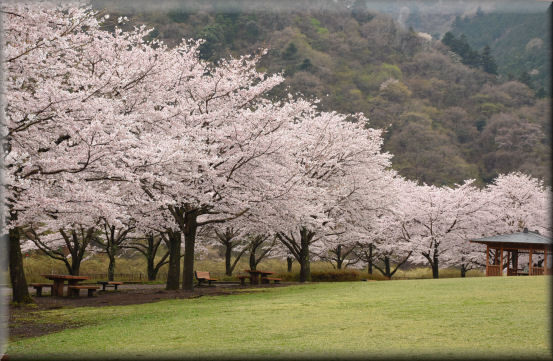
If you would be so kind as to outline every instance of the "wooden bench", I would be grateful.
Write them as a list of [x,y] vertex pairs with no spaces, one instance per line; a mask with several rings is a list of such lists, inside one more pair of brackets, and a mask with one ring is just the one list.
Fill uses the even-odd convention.
[[38,297],[42,296],[42,288],[45,287],[49,287],[51,292],[52,290],[53,284],[41,283],[31,283],[30,286],[33,287],[36,291],[36,296]]
[[80,289],[84,289],[88,290],[88,297],[92,297],[95,291],[99,289],[101,287],[97,286],[73,285],[69,285],[68,287],[69,295],[72,297],[79,297]]
[[265,277],[261,279],[262,284],[263,283],[265,283],[269,284],[271,280],[272,281],[276,284],[281,283],[279,282],[283,280],[280,278]]
[[245,280],[250,278],[250,276],[246,275],[239,275],[238,277],[240,280],[240,284],[243,286],[245,286]]
[[124,282],[106,281],[98,281],[97,283],[102,285],[102,291],[106,291],[106,287],[113,287],[116,292],[117,290],[118,285],[122,285],[123,283]]
[[217,281],[217,279],[211,278],[210,273],[206,271],[195,271],[195,276],[198,281],[198,286],[201,286],[202,282],[207,281],[209,286],[210,285],[212,281]]

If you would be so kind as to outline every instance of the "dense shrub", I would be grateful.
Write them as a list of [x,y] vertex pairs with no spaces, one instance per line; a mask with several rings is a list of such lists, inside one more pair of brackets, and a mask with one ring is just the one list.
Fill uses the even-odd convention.
[[[332,270],[327,270],[311,271],[311,282],[339,282],[360,281],[369,278],[367,273],[356,270],[338,270],[330,269]],[[283,279],[283,281],[293,282],[297,282],[299,279],[299,274],[295,273],[285,273],[278,276]]]

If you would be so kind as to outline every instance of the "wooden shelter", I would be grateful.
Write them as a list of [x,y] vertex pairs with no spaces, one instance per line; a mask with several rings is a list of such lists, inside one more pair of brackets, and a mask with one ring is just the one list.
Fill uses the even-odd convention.
[[[486,237],[478,239],[470,240],[470,242],[484,244],[486,245],[486,276],[502,276],[505,268],[507,276],[524,275],[548,275],[552,274],[552,260],[547,260],[552,254],[552,243],[551,239],[536,232],[532,232],[525,228],[523,232]],[[523,268],[519,268],[519,255],[528,253],[528,265]]]

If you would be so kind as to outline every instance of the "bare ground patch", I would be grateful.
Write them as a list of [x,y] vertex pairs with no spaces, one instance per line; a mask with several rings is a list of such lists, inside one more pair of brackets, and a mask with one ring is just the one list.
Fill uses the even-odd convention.
[[86,293],[78,298],[42,296],[34,298],[36,305],[17,307],[10,305],[8,326],[9,332],[9,339],[13,340],[30,337],[35,337],[72,328],[84,326],[85,323],[74,321],[57,321],[45,316],[43,311],[62,308],[115,306],[148,303],[169,299],[187,299],[205,296],[228,295],[261,288],[280,287],[291,285],[291,283],[281,284],[259,285],[254,287],[231,284],[221,284],[214,287],[195,287],[194,291],[175,290],[169,291],[164,289],[164,285],[136,285],[128,284],[124,285],[117,291],[98,291],[96,296],[87,298]]

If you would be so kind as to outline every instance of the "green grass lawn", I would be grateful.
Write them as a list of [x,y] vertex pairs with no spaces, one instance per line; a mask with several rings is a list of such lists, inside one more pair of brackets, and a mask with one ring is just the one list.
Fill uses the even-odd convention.
[[349,358],[357,356],[390,357],[435,356],[457,358],[477,357],[551,359],[549,320],[549,277],[537,277],[505,277],[341,283],[325,283],[267,289],[261,291],[228,296],[218,296],[184,300],[175,300],[129,306],[63,309],[44,311],[46,318],[61,321],[79,318],[88,325],[48,335],[11,342],[7,348],[11,358],[51,357],[57,359],[63,357],[118,358],[207,357],[243,358],[247,356],[268,357],[324,357],[343,356]]

